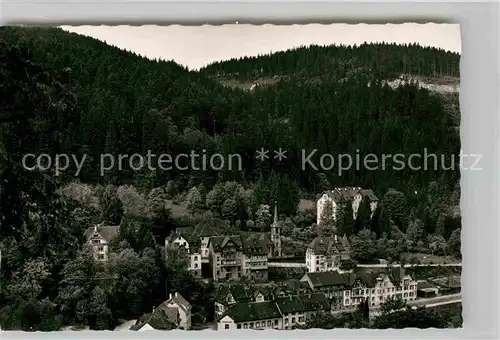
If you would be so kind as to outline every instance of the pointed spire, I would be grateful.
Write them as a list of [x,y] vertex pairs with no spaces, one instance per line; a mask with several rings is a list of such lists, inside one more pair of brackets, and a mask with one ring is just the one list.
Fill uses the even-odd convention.
[[277,205],[277,201],[275,201],[274,217],[274,223],[276,224],[278,221],[278,212]]

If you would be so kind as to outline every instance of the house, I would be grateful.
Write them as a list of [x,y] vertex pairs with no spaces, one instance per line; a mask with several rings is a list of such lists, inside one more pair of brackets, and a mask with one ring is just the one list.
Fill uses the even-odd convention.
[[291,329],[295,327],[304,325],[308,317],[311,317],[315,312],[322,311],[330,311],[331,307],[325,294],[319,293],[313,293],[315,294],[297,295],[292,295],[284,297],[280,297],[276,299],[276,303],[282,315],[283,321],[283,329]]
[[130,330],[138,331],[155,330],[171,330],[177,328],[176,324],[170,320],[168,316],[161,310],[155,308],[154,311],[141,317],[134,325],[130,327]]
[[162,310],[169,318],[172,321],[180,328],[188,331],[191,327],[191,312],[192,306],[182,295],[175,291],[174,295],[170,294],[169,299],[160,304],[156,309]]
[[201,245],[199,239],[198,239],[190,234],[186,234],[182,235],[180,234],[174,233],[165,239],[165,256],[168,257],[168,249],[177,249],[181,251],[185,254],[188,259],[188,270],[192,272],[195,276],[202,277],[202,264]]
[[317,225],[320,225],[325,216],[329,216],[335,221],[337,220],[343,204],[347,204],[350,202],[352,206],[353,215],[353,219],[356,219],[357,213],[361,202],[365,200],[369,203],[372,217],[377,207],[379,200],[372,190],[368,189],[363,189],[360,187],[344,187],[340,188],[337,188],[323,192],[317,200]]
[[84,235],[86,242],[90,249],[92,253],[95,260],[98,261],[103,262],[108,260],[108,253],[109,243],[118,235],[119,231],[119,226],[105,225],[104,223],[93,226],[87,229]]
[[215,309],[216,319],[222,316],[227,310],[231,306],[237,303],[246,302],[251,302],[253,298],[253,291],[248,285],[242,284],[230,284],[226,285],[220,285],[217,291],[215,301]]
[[218,330],[245,329],[282,329],[282,316],[275,302],[267,301],[262,302],[245,302],[236,304],[230,307],[223,317],[218,322]]
[[174,295],[170,294],[169,299],[161,304],[156,308],[154,308],[152,313],[147,314],[140,318],[130,329],[138,331],[151,330],[170,330],[178,328],[188,330],[191,328],[191,304],[180,295],[177,291]]
[[242,283],[232,283],[220,284],[217,291],[215,301],[215,308],[216,320],[226,313],[230,306],[244,302],[255,302],[274,301],[278,298],[293,295],[304,295],[311,294],[312,291],[307,283],[296,280],[281,281],[283,282],[258,285],[250,285]]
[[243,329],[290,329],[305,324],[308,317],[312,317],[314,313],[321,310],[330,311],[330,305],[326,296],[320,292],[315,294],[293,295],[276,297],[273,301],[248,302],[238,303],[230,307],[224,315],[218,322],[218,330]]
[[234,235],[209,237],[208,243],[210,267],[212,271],[213,280],[217,282],[223,280],[230,280],[237,281],[243,278],[257,282],[266,282],[268,278],[268,262],[269,258],[281,257],[281,224],[278,220],[278,213],[275,206],[274,221],[271,226],[271,232],[269,236],[267,233],[241,232]]
[[306,273],[301,280],[308,283],[313,291],[318,292],[322,292],[332,299],[332,309],[344,309],[353,308],[367,300],[370,306],[375,307],[392,298],[399,298],[405,301],[417,300],[417,284],[403,267],[390,268],[387,273],[373,273],[363,269],[358,268],[352,272],[345,272],[333,271]]
[[339,238],[336,235],[332,237],[317,237],[309,244],[306,250],[306,266],[308,272],[329,271],[338,270],[341,266],[342,262],[349,261],[351,258],[351,250],[349,242],[346,236]]
[[434,297],[438,295],[439,291],[436,285],[426,280],[418,280],[417,283],[417,297],[425,298],[429,298]]

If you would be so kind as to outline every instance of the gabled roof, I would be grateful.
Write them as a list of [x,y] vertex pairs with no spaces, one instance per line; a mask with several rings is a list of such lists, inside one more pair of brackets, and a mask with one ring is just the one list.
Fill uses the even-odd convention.
[[266,233],[257,233],[241,232],[237,235],[225,236],[213,236],[209,238],[209,244],[211,244],[216,251],[219,251],[229,244],[233,243],[238,250],[241,250],[247,255],[263,256],[268,254],[269,250],[273,243],[271,241],[269,237]]
[[169,330],[177,328],[176,324],[170,320],[168,316],[160,309],[155,309],[153,313],[146,314],[139,319],[136,324],[129,328],[132,330],[138,330],[148,324],[153,328],[157,330]]
[[215,301],[222,304],[226,304],[228,295],[230,294],[236,302],[247,302],[251,301],[253,296],[252,291],[249,287],[243,284],[228,284],[219,286],[217,293]]
[[230,307],[225,314],[236,322],[245,322],[261,320],[273,319],[280,318],[281,314],[276,304],[276,303],[268,301],[262,302],[238,303]]
[[300,313],[305,311],[305,308],[303,303],[299,296],[295,295],[291,295],[289,296],[288,296],[276,298],[276,303],[278,307],[282,314],[295,313]]
[[337,240],[333,237],[316,237],[307,247],[313,250],[314,254],[329,255],[338,254],[344,251],[349,251],[350,247],[349,243],[346,236],[342,238],[337,238]]
[[108,242],[109,242],[117,236],[119,231],[119,226],[117,225],[113,226],[100,224],[93,227],[88,227],[84,235],[86,240],[89,240],[96,231],[103,239],[104,239]]
[[165,301],[157,307],[163,309],[169,308],[167,304],[174,303],[178,305],[178,306],[186,312],[190,310],[192,307],[191,305],[180,293],[176,292],[170,299]]
[[272,241],[266,233],[255,233],[241,232],[240,234],[243,246],[244,253],[248,255],[257,255],[255,256],[263,255],[267,255],[271,246],[273,245]]

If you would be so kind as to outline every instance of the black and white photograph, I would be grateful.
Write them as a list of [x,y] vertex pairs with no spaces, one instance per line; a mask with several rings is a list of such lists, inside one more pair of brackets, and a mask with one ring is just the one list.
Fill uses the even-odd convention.
[[236,22],[222,25],[52,26],[21,25],[0,27],[0,326],[2,331],[48,332],[71,331],[254,331],[258,330],[349,329],[459,328],[463,326],[461,284],[462,258],[461,173],[481,169],[481,155],[463,154],[460,137],[460,75],[461,37],[459,24],[351,24],[253,25]]

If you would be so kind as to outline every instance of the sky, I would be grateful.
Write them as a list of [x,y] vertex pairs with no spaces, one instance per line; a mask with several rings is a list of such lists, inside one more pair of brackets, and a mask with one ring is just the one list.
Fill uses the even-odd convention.
[[404,24],[358,24],[354,25],[344,24],[323,25],[319,24],[295,25],[263,25],[235,24],[216,26],[209,25],[195,26],[182,26],[178,25],[164,26],[149,25],[137,26],[61,26],[66,30],[96,38],[107,43],[152,59],[172,60],[193,70],[198,69],[213,62],[248,56],[255,56],[285,50],[304,45],[321,45],[342,44],[346,45],[361,44],[365,42],[411,43],[441,48],[450,51],[461,53],[461,40],[459,24],[424,24],[406,23]]

